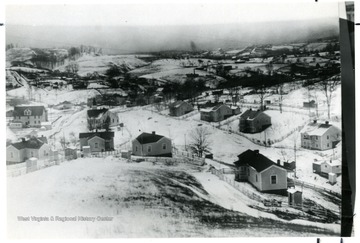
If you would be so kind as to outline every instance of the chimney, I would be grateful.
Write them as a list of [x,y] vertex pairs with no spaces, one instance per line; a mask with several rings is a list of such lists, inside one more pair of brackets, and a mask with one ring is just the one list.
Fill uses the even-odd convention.
[[155,131],[152,131],[152,134],[155,135]]
[[25,138],[21,138],[22,142],[25,142]]
[[317,122],[317,120],[315,118],[313,122],[314,122],[315,125]]
[[259,154],[259,150],[254,150],[255,155],[256,154]]
[[277,165],[282,165],[280,163],[280,159],[277,160]]
[[329,125],[329,121],[326,121],[325,124],[328,125]]

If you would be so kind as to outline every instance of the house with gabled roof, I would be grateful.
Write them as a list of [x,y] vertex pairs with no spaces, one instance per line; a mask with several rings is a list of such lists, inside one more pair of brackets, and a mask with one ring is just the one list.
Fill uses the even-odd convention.
[[249,133],[256,133],[264,131],[267,127],[271,126],[271,117],[264,113],[263,111],[259,110],[254,110],[250,109],[246,111],[240,116],[239,128],[240,132]]
[[105,108],[101,108],[103,109],[92,109],[87,111],[87,118],[88,126],[89,130],[106,128],[108,125],[108,127],[115,126],[119,125],[119,120],[118,115],[114,113]]
[[233,110],[228,106],[224,104],[220,104],[216,106],[211,108],[203,109],[200,110],[201,116],[201,120],[207,121],[210,122],[218,122],[224,120],[233,115]]
[[47,111],[44,106],[15,106],[13,114],[13,123],[21,123],[23,127],[41,127],[41,123],[43,122],[47,122],[48,120],[48,115]]
[[169,106],[170,116],[181,116],[190,112],[193,111],[193,106],[187,102],[185,101],[177,101],[175,102],[170,104]]
[[286,194],[287,188],[287,171],[280,163],[276,163],[271,160],[265,156],[259,153],[259,150],[248,150],[237,156],[238,160],[234,164],[236,169],[235,172],[235,181],[245,181],[251,184],[260,191],[263,192],[283,194]]
[[28,159],[34,157],[38,159],[39,160],[45,160],[50,158],[51,153],[51,149],[49,145],[45,142],[46,140],[42,138],[31,137],[31,138],[27,140],[24,138],[22,138],[21,142],[19,142],[13,143],[7,146],[7,154],[6,158],[7,164],[21,163],[26,161]]
[[152,133],[148,133],[144,132],[132,141],[132,151],[133,155],[140,156],[146,156],[167,157],[171,157],[172,155],[172,148],[171,139],[168,138],[164,136],[156,134],[154,131]]
[[341,141],[341,130],[327,121],[324,123],[319,123],[315,120],[306,126],[301,134],[301,147],[308,149],[319,150],[326,150],[330,149],[335,148],[337,144]]
[[319,161],[315,160],[313,163],[313,172],[319,174],[323,176],[328,176],[329,173],[333,173],[337,175],[339,175],[341,174],[341,170],[342,164],[340,160],[336,159],[335,160],[329,159],[331,160],[325,160]]
[[99,132],[95,131],[97,132],[80,133],[79,135],[80,143],[80,148],[82,152],[84,146],[90,146],[90,151],[92,152],[96,152],[113,151],[114,149],[114,132]]

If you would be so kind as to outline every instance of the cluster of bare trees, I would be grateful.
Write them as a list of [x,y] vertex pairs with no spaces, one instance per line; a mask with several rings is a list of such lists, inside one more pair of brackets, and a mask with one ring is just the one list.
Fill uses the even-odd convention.
[[76,74],[79,70],[79,64],[74,61],[71,62],[67,65],[65,67],[66,72]]

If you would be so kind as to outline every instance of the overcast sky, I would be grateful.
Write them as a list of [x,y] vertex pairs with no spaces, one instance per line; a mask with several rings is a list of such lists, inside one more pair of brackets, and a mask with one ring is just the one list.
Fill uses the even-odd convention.
[[123,26],[146,25],[186,25],[201,24],[234,23],[272,21],[304,20],[318,18],[327,18],[331,17],[338,18],[338,3],[334,2],[330,3],[325,3],[321,2],[316,3],[314,1],[306,3],[264,3],[228,4],[147,4],[95,5],[67,5],[6,5],[6,24],[36,25],[89,26]]

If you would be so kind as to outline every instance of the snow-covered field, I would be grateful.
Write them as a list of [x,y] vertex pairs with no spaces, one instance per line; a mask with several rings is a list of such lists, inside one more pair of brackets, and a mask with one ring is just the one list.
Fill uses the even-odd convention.
[[[91,238],[134,237],[202,237],[257,236],[319,236],[339,234],[339,225],[304,222],[299,221],[287,222],[267,213],[261,213],[248,207],[242,200],[243,196],[232,188],[220,181],[214,176],[205,171],[200,172],[188,166],[170,167],[148,163],[128,163],[124,160],[108,157],[104,159],[78,159],[18,177],[8,179],[7,188],[7,206],[8,238]],[[29,221],[22,221],[18,216],[29,217]],[[31,218],[31,216],[43,217],[42,221],[38,218]],[[221,226],[220,222],[228,222]]]
[[[100,56],[90,55],[84,55],[75,61],[79,66],[78,74],[81,76],[85,76],[89,73],[93,74],[92,73],[96,72],[104,74],[107,69],[109,69],[109,65],[114,64],[119,65],[123,64],[127,65],[130,69],[134,69],[134,68],[146,65],[147,63],[139,59],[134,55],[104,55]],[[61,71],[65,71],[65,67],[67,64],[64,65],[57,68]]]
[[51,90],[53,89],[42,89],[33,87],[29,88],[23,86],[19,88],[7,91],[7,95],[9,96],[21,98],[26,97],[32,96],[35,101],[39,103],[43,103],[45,106],[50,105],[55,105],[67,101],[71,102],[74,104],[87,103],[87,99],[93,97],[98,94],[99,94],[97,90],[92,89],[78,90],[72,90],[70,85],[68,88]]
[[[281,113],[277,110],[268,110],[264,112],[264,113],[270,116],[272,125],[266,129],[262,132],[254,134],[245,134],[249,138],[261,141],[269,140],[274,141],[281,140],[289,135],[289,133],[304,125],[308,122],[308,116],[300,113],[289,112],[285,112]],[[221,127],[237,132],[239,131],[239,119],[238,119],[228,124]]]

